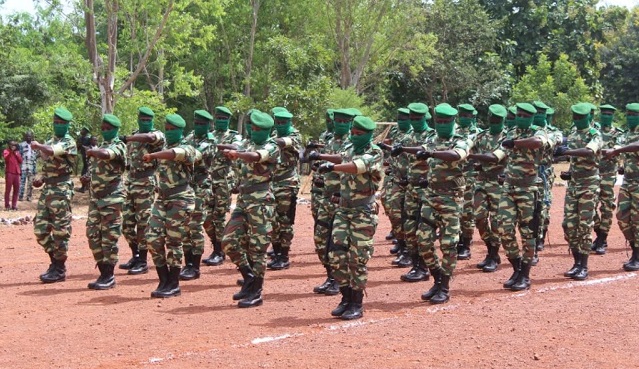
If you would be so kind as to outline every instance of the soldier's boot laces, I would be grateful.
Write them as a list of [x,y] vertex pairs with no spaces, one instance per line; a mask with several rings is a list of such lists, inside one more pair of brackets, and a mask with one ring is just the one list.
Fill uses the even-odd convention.
[[148,250],[144,249],[145,250],[139,250],[139,253],[135,261],[133,266],[128,270],[127,274],[132,275],[137,275],[144,274],[148,273],[149,267],[148,269],[147,258]]
[[339,287],[339,290],[342,295],[342,299],[335,309],[331,310],[331,315],[335,317],[341,317],[347,310],[352,300],[352,290],[350,286],[343,287]]
[[516,291],[520,291],[524,290],[529,289],[531,284],[529,276],[530,270],[533,264],[529,263],[524,263],[522,260],[521,266],[521,270],[514,284],[510,288],[511,290]]
[[429,301],[431,298],[437,294],[441,286],[442,275],[441,271],[438,267],[437,269],[431,269],[430,272],[433,277],[434,283],[432,287],[427,291],[421,295],[421,299],[425,301]]
[[570,249],[573,256],[574,262],[573,266],[567,271],[563,274],[565,276],[563,277],[572,278],[579,272],[581,265],[581,259],[580,255],[577,250]]
[[151,297],[154,298],[160,298],[160,292],[164,290],[169,280],[169,269],[167,265],[165,265],[161,267],[156,267],[156,271],[158,275],[159,279],[159,283],[156,289],[157,290],[152,291],[151,293]]
[[346,320],[352,320],[359,319],[363,317],[363,296],[364,290],[352,290],[351,295],[351,302],[348,306],[347,310],[340,316],[341,319]]
[[448,302],[450,297],[449,292],[449,285],[451,276],[445,275],[442,272],[440,287],[435,295],[430,298],[430,304],[442,304]]
[[513,268],[513,273],[507,281],[503,284],[503,288],[508,289],[510,289],[515,283],[515,282],[519,277],[521,270],[521,257],[519,257],[512,259],[510,258],[508,259],[511,264]]
[[264,278],[260,277],[255,277],[254,281],[250,285],[248,289],[246,297],[245,297],[238,302],[238,308],[246,308],[259,306],[263,304],[262,294],[263,284]]
[[580,260],[581,261],[579,270],[572,278],[572,279],[581,281],[587,279],[588,277],[588,261],[589,255],[587,254],[579,254]]

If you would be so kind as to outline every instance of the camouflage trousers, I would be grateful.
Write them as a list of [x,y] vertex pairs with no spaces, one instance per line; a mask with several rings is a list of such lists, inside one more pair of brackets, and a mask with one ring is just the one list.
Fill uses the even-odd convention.
[[367,263],[374,254],[373,239],[378,223],[378,206],[375,202],[373,205],[356,208],[337,208],[333,225],[332,244],[329,250],[328,257],[333,276],[341,288],[350,286],[354,290],[365,290],[368,276]]
[[419,251],[418,248],[418,238],[417,234],[419,225],[421,222],[421,215],[425,193],[425,189],[415,185],[409,184],[405,192],[404,201],[404,211],[406,215],[406,220],[403,226],[404,235],[408,251],[411,255]]
[[461,213],[460,231],[462,236],[469,238],[472,238],[474,233],[475,227],[474,202],[474,185],[471,184],[476,179],[475,175],[467,177],[467,184],[464,191],[463,198],[463,207]]
[[566,190],[564,209],[564,218],[562,223],[562,227],[570,248],[573,252],[577,252],[585,255],[589,254],[592,244],[592,232],[594,221],[595,208],[598,200],[599,186],[598,180],[582,179],[580,185],[576,186],[571,181]]
[[66,260],[68,253],[68,245],[72,229],[71,223],[72,219],[71,202],[74,194],[73,189],[73,183],[70,181],[59,183],[55,185],[45,185],[42,190],[37,205],[37,212],[34,219],[34,231],[35,237],[39,245],[43,247],[45,252],[52,253],[56,260]]
[[314,228],[314,238],[315,250],[321,263],[325,266],[329,265],[327,253],[327,245],[330,237],[332,237],[332,227],[337,205],[331,202],[329,198],[324,197],[318,202],[317,217]]
[[230,219],[224,229],[224,235],[222,239],[222,246],[225,252],[237,267],[251,266],[256,277],[264,278],[266,265],[265,261],[267,248],[271,242],[271,238],[273,229],[274,207],[273,203],[253,204],[238,204],[231,214]]
[[501,243],[509,259],[514,259],[520,257],[520,252],[516,237],[515,227],[518,226],[522,241],[522,245],[521,256],[524,263],[530,263],[534,255],[536,244],[533,230],[535,213],[535,205],[538,199],[538,189],[536,186],[526,187],[517,187],[506,184],[502,187],[502,193],[499,202],[499,206],[497,218],[498,224],[498,231]]
[[487,245],[500,245],[500,240],[498,232],[498,223],[497,218],[502,187],[496,180],[477,180],[475,187],[474,199],[475,217],[475,222],[481,238]]
[[[445,193],[437,192],[427,189],[425,195],[421,213],[421,221],[417,232],[419,252],[429,270],[441,270],[444,275],[451,276],[456,266],[457,258],[457,244],[459,240],[460,230],[460,217],[464,204],[464,190],[452,190]],[[435,250],[436,232],[438,228],[440,231],[440,247],[442,254],[441,264]]]
[[383,179],[380,197],[381,203],[385,213],[388,217],[391,211],[390,206],[390,202],[391,188],[393,183],[393,179],[392,175],[385,175]]
[[540,238],[544,236],[544,232],[547,231],[550,221],[550,210],[552,203],[553,198],[552,195],[552,190],[554,183],[556,177],[552,166],[551,166],[543,171],[543,176],[542,181],[546,184],[545,186],[541,185],[539,187],[541,199],[539,199],[541,204],[540,219],[540,228],[538,236]]
[[226,214],[230,209],[232,195],[227,181],[214,181],[211,188],[211,192],[206,205],[206,212],[203,227],[212,243],[221,242],[224,233],[224,229],[226,222]]
[[95,262],[102,264],[116,265],[118,261],[118,240],[122,232],[122,213],[123,203],[111,204],[99,207],[97,201],[91,200],[89,204],[86,226],[86,234],[90,249],[92,252]]
[[183,249],[184,253],[191,251],[193,255],[202,255],[205,247],[205,240],[204,221],[207,215],[208,208],[206,204],[207,204],[211,195],[210,189],[197,187],[195,190],[195,203],[193,212],[190,219],[188,237],[184,240]]
[[27,199],[32,199],[33,185],[32,183],[35,176],[30,170],[26,170],[22,172],[20,181],[19,196],[20,199],[23,199],[26,191]]
[[392,230],[396,238],[399,239],[404,240],[405,238],[403,226],[407,218],[405,207],[405,197],[408,187],[400,185],[397,180],[393,181],[393,182],[389,192],[388,200],[388,210],[387,214],[391,223]]
[[140,250],[144,250],[148,249],[145,236],[151,214],[151,210],[155,197],[155,180],[150,176],[151,180],[144,182],[128,182],[126,185],[127,188],[123,211],[122,232],[129,245],[135,246]]
[[276,203],[275,208],[275,219],[272,237],[272,243],[275,244],[279,243],[282,249],[289,250],[294,234],[293,227],[295,219],[297,204],[297,195],[299,191],[299,186],[275,186],[274,184],[273,189]]
[[610,173],[600,173],[601,179],[598,206],[598,210],[595,206],[594,223],[594,229],[597,229],[605,233],[609,233],[611,228],[613,215],[616,208],[614,187],[617,177],[615,171]]
[[166,199],[159,198],[154,202],[146,234],[147,242],[155,267],[162,267],[167,264],[170,267],[181,267],[183,255],[183,240],[188,238],[190,218],[195,207],[195,202],[192,190],[187,191]]
[[639,181],[625,179],[619,191],[618,203],[616,216],[618,223],[620,229],[628,242],[636,242],[639,238]]

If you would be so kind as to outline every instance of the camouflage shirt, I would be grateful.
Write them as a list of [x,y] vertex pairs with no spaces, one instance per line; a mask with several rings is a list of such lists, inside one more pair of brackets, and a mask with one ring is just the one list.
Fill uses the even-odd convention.
[[[471,152],[480,154],[487,153],[491,153],[500,148],[502,141],[507,138],[508,132],[505,130],[496,135],[491,134],[490,131],[486,130],[478,134],[475,141],[475,144]],[[507,160],[501,160],[497,163],[485,162],[482,163],[479,173],[479,179],[488,180],[496,179],[496,177],[504,172]]]
[[278,164],[277,164],[273,178],[273,182],[276,187],[280,187],[288,185],[295,185],[299,184],[299,175],[297,169],[299,163],[302,144],[301,141],[301,136],[298,130],[294,129],[287,137],[281,137],[285,142],[285,146],[280,149],[280,159]]
[[[623,159],[624,169],[624,183],[627,181],[639,182],[639,152],[628,152],[621,155]],[[634,129],[628,129],[623,137],[623,145],[627,145],[639,141],[639,128],[635,127]],[[620,147],[621,145],[616,146]]]
[[375,195],[379,187],[382,175],[383,167],[383,151],[376,145],[372,144],[367,148],[363,154],[355,154],[352,145],[348,144],[340,154],[342,158],[342,163],[346,163],[353,162],[357,168],[357,174],[345,173],[340,173],[340,208],[355,208],[370,205],[375,201]]
[[[623,145],[625,136],[625,132],[619,128],[613,127],[605,127],[600,130],[602,138],[602,149],[612,149],[618,145]],[[599,168],[600,174],[610,174],[616,172],[617,168],[619,165],[620,161],[619,157],[615,157],[610,159],[603,157],[600,160]]]
[[[136,176],[136,173],[144,173],[148,171],[155,171],[158,165],[157,161],[153,160],[149,162],[143,162],[143,155],[161,151],[163,149],[165,142],[165,137],[164,133],[158,130],[153,130],[147,133],[153,134],[156,139],[152,142],[139,142],[131,141],[127,142],[126,147],[128,154],[129,169],[127,181],[129,183],[135,183],[146,184],[150,178],[154,178],[154,173],[147,175]],[[134,132],[135,134],[139,132]]]
[[193,179],[190,185],[195,189],[211,189],[211,180],[210,171],[213,166],[213,162],[216,151],[215,140],[212,132],[208,132],[204,137],[196,137],[192,131],[186,138],[186,142],[197,150],[202,156],[201,160],[194,163],[194,168]]
[[546,133],[548,141],[548,145],[544,147],[543,153],[540,159],[541,160],[540,164],[548,169],[552,165],[553,159],[553,154],[556,146],[561,145],[563,139],[563,135],[560,130],[553,126],[546,126],[544,129]]
[[176,195],[184,192],[191,188],[187,186],[191,183],[194,169],[194,163],[201,159],[201,154],[194,147],[190,145],[183,139],[182,141],[168,146],[165,149],[171,149],[175,152],[176,156],[174,160],[159,160],[159,165],[157,169],[159,194],[161,198],[170,198]]
[[[409,166],[414,156],[403,152],[398,156],[394,157],[390,157],[388,160],[394,177],[398,179],[407,178]],[[393,138],[392,139],[393,144],[395,145],[399,144],[403,146],[411,146],[413,142],[413,130],[412,128],[405,132],[398,129]]]
[[[464,138],[472,140],[471,146],[473,145],[476,138],[483,130],[475,125],[472,125],[466,128],[457,127],[456,133]],[[476,174],[474,167],[474,162],[470,160],[466,160],[464,163],[464,172],[466,172],[468,176],[475,176]]]
[[506,149],[501,147],[492,152],[501,161],[507,157],[508,161],[506,165],[506,181],[512,185],[521,186],[530,186],[534,185],[537,179],[541,153],[547,148],[549,144],[546,132],[543,128],[532,125],[529,129],[523,130],[517,128],[512,131],[512,135],[508,139],[525,139],[533,137],[539,137],[542,141],[542,148],[536,149],[529,149],[516,147],[512,149]]
[[[224,184],[231,170],[233,163],[232,161],[224,156],[221,150],[216,150],[211,166],[210,171],[212,182],[218,184],[224,182]],[[241,138],[236,131],[231,130],[221,131],[215,130],[211,132],[215,145],[222,144],[236,144],[240,147],[239,142]]]
[[97,201],[98,207],[101,207],[124,202],[125,196],[125,192],[122,179],[127,163],[127,145],[116,136],[112,141],[103,141],[98,149],[106,150],[110,157],[107,161],[93,157],[89,158],[91,182],[90,189],[92,201]]
[[570,165],[571,179],[568,186],[581,185],[590,185],[593,180],[598,182],[599,177],[597,177],[599,160],[601,156],[602,140],[601,135],[596,128],[588,128],[584,130],[576,130],[570,133],[568,140],[568,149],[576,149],[587,148],[593,151],[595,155],[586,157],[570,156]]
[[[407,174],[407,178],[411,184],[416,185],[420,179],[425,179],[429,170],[429,165],[427,160],[417,160],[414,155],[410,155],[409,160]],[[406,146],[412,146],[412,147],[425,145],[436,135],[434,129],[429,128],[421,132],[412,131],[411,142]]]
[[429,166],[429,170],[427,175],[428,183],[428,190],[435,192],[448,192],[465,188],[464,168],[467,162],[467,157],[473,145],[473,141],[462,135],[454,134],[451,138],[447,139],[440,138],[439,136],[435,135],[423,146],[425,150],[434,151],[439,151],[454,150],[461,157],[455,161],[446,161],[432,157],[427,160]]
[[38,151],[38,156],[42,161],[42,176],[43,180],[50,178],[55,178],[72,174],[77,154],[77,148],[75,140],[67,133],[64,138],[53,137],[44,143],[44,145],[53,147],[53,155],[51,156],[47,155],[40,151]]
[[[348,141],[348,133],[343,136],[333,136],[329,141],[324,148],[324,153],[328,155],[334,155],[339,154],[343,151],[350,147],[350,141]],[[325,197],[329,198],[340,191],[340,173],[334,172],[329,172],[324,174],[324,187],[323,189]]]
[[238,206],[248,207],[275,200],[271,188],[272,177],[280,157],[280,149],[271,137],[265,143],[258,145],[249,141],[246,146],[246,152],[255,152],[260,155],[260,159],[255,162],[247,162],[242,160],[238,160],[241,164],[239,178],[240,183],[239,187]]

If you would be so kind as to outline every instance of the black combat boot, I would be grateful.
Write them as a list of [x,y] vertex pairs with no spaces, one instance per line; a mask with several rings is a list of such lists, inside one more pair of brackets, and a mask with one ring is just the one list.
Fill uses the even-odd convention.
[[341,319],[346,320],[354,320],[363,317],[363,296],[364,290],[352,290],[351,295],[351,302],[348,306],[347,310],[340,316]]
[[529,275],[532,264],[530,263],[524,263],[522,260],[521,265],[521,270],[514,284],[510,288],[511,290],[516,291],[520,291],[524,290],[529,289],[531,285]]
[[482,269],[483,272],[494,272],[497,270],[498,266],[501,262],[501,260],[499,254],[499,243],[497,243],[497,244],[489,246],[488,262],[487,260],[487,262]]
[[594,228],[594,231],[596,235],[596,237],[593,242],[591,246],[591,251],[596,251],[597,248],[600,242],[601,234],[601,232],[599,228]]
[[191,250],[186,251],[183,256],[184,258],[184,266],[181,271],[180,278],[182,280],[183,280],[182,275],[186,273],[186,274],[191,275],[192,262],[191,257],[192,259],[192,255]]
[[238,308],[245,308],[254,307],[262,305],[263,301],[261,294],[262,294],[263,284],[264,278],[259,277],[255,277],[254,281],[251,283],[246,296],[238,302]]
[[336,308],[331,311],[331,315],[335,317],[341,317],[347,310],[352,300],[352,293],[353,291],[349,285],[345,287],[339,287],[340,292],[342,295],[342,299]]
[[159,290],[155,297],[166,298],[177,296],[181,295],[181,290],[179,286],[179,278],[181,270],[180,266],[175,267],[170,267],[168,274],[168,280],[165,285],[163,289]]
[[491,246],[489,242],[487,241],[485,241],[487,249],[487,253],[485,258],[475,266],[479,269],[483,269],[486,264],[490,261],[490,250]]
[[225,254],[222,250],[221,246],[221,242],[214,241],[213,246],[214,248],[212,253],[208,258],[203,260],[203,263],[209,266],[218,266],[224,264]]
[[147,259],[148,249],[139,250],[139,254],[133,266],[128,270],[127,274],[132,275],[137,275],[144,274],[148,273],[149,267],[148,269]]
[[451,276],[446,275],[442,273],[441,278],[440,286],[436,294],[429,299],[431,304],[441,304],[445,303],[449,301],[449,285]]
[[387,236],[385,236],[385,239],[388,241],[395,239],[395,235],[393,231],[391,230]]
[[580,260],[580,267],[578,272],[572,276],[572,279],[581,281],[587,279],[588,277],[588,261],[589,255],[587,254],[579,254]]
[[508,289],[509,289],[514,285],[516,281],[519,277],[521,270],[521,257],[518,257],[514,259],[508,258],[510,259],[508,259],[511,264],[513,268],[513,273],[509,279],[503,284],[503,288]]
[[[339,293],[339,287],[337,283],[333,277],[331,271],[330,266],[325,266],[327,277],[325,281],[320,285],[315,287],[313,290],[314,293],[331,295],[335,295]],[[326,292],[330,290],[330,292]]]
[[50,259],[50,264],[48,268],[45,272],[40,275],[40,276],[41,281],[43,277],[53,272],[55,268],[55,260],[53,254],[53,252],[49,252],[48,255]]
[[472,241],[472,237],[462,237],[459,242],[457,248],[457,260],[468,260],[470,259],[472,255],[471,254],[470,245]]
[[274,260],[270,263],[269,264],[268,268],[272,270],[280,270],[287,269],[290,267],[289,254],[289,249],[287,248],[283,248],[280,246],[279,248],[280,252],[276,255]]
[[538,264],[539,260],[538,252],[536,248],[535,247],[533,254],[533,256],[530,263],[532,267],[533,266],[536,266]]
[[598,237],[597,243],[595,244],[595,248],[594,250],[597,255],[603,255],[606,253],[607,243],[607,239],[608,233],[601,231],[600,230]]
[[408,273],[401,275],[400,280],[407,282],[415,282],[424,281],[429,279],[429,275],[428,271],[425,267],[421,256],[416,252],[414,252],[411,257],[413,267]]
[[89,284],[89,288],[97,290],[106,290],[115,287],[114,265],[103,263],[98,263],[98,268],[100,269],[101,275],[95,283]]
[[159,283],[156,289],[150,293],[152,298],[157,298],[164,297],[159,294],[165,289],[165,288],[169,280],[169,269],[167,265],[165,265],[161,267],[156,267],[156,269],[159,279]]
[[256,278],[251,267],[249,266],[244,266],[239,268],[241,274],[243,278],[243,283],[241,288],[239,292],[235,293],[233,296],[233,300],[239,300],[243,299],[248,296],[249,290],[255,279]]
[[66,257],[62,260],[58,260],[53,258],[53,253],[50,253],[50,259],[51,257],[53,268],[49,267],[50,272],[48,271],[40,276],[40,280],[44,283],[52,283],[64,281],[66,278],[66,269],[65,265]]
[[403,258],[404,251],[407,247],[406,244],[404,240],[397,240],[397,242],[395,245],[397,248],[396,257],[393,261],[392,259],[391,265],[393,265],[397,266],[399,262],[404,259]]
[[536,241],[536,251],[543,251],[543,250],[545,246],[545,242],[546,234],[547,230],[543,230],[541,237],[538,237]]
[[580,255],[577,250],[571,249],[572,257],[573,255],[574,262],[573,266],[567,271],[563,274],[564,276],[565,277],[572,278],[579,272],[581,265],[581,259]]
[[132,252],[132,257],[126,263],[118,265],[120,269],[129,270],[134,266],[137,260],[139,255],[138,244],[136,243],[130,243],[129,246]]
[[430,272],[433,277],[434,281],[434,285],[427,291],[421,295],[421,299],[427,301],[429,300],[437,294],[441,286],[442,275],[441,270],[442,269],[437,268],[435,269],[430,269]]
[[267,264],[267,268],[271,269],[271,266],[277,262],[282,251],[281,246],[279,243],[273,243],[272,246],[273,252],[270,256],[267,251],[267,255],[271,257],[271,259]]
[[635,242],[631,242],[632,253],[631,257],[627,263],[624,263],[623,268],[626,271],[639,271],[639,247],[635,246]]
[[194,255],[192,250],[190,250],[189,253],[190,254],[188,271],[182,270],[180,277],[181,280],[192,280],[200,278],[200,264],[202,255]]

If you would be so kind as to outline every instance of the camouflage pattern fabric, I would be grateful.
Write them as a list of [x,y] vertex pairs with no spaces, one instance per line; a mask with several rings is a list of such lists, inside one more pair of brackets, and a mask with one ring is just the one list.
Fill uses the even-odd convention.
[[[151,214],[151,210],[155,197],[155,189],[157,184],[155,174],[156,169],[158,165],[157,161],[145,162],[142,159],[145,154],[161,151],[165,143],[165,134],[158,130],[153,130],[148,133],[154,134],[156,138],[154,142],[149,143],[135,142],[131,141],[127,143],[129,170],[127,178],[125,182],[126,194],[123,210],[122,232],[127,242],[131,245],[137,246],[139,250],[148,250],[147,241],[145,237],[146,230]],[[148,173],[150,174],[141,176],[136,173]]]
[[598,174],[598,165],[601,154],[602,140],[600,133],[594,128],[590,128],[583,131],[572,131],[568,138],[568,149],[590,148],[594,153],[592,157],[582,157],[570,156],[570,164],[571,180],[569,181],[565,196],[564,217],[562,224],[565,236],[572,251],[588,255],[592,246],[592,239],[591,235],[594,222],[595,207],[598,199],[600,178]]
[[257,145],[251,142],[246,147],[246,151],[260,153],[261,157],[260,161],[251,163],[240,160],[241,164],[239,191],[235,208],[231,214],[231,218],[224,229],[224,235],[222,239],[222,247],[229,258],[237,267],[251,266],[256,277],[264,277],[266,264],[266,249],[270,243],[273,229],[275,196],[272,191],[271,182],[276,165],[280,157],[280,151],[273,139],[268,139],[263,145]]
[[[315,171],[312,172],[311,191],[310,189],[311,197],[311,212],[314,220],[317,220],[318,216],[317,212],[320,205],[320,202],[324,200],[322,195],[324,190],[316,185],[316,180],[317,180],[323,177]],[[318,142],[321,144],[328,145],[328,142],[333,138],[333,133],[326,130],[319,135]],[[326,153],[325,148],[320,148],[315,151],[322,153]]]
[[273,191],[276,203],[275,212],[275,219],[272,240],[272,244],[280,243],[282,250],[289,250],[294,235],[293,228],[295,217],[297,202],[297,197],[300,187],[299,175],[297,169],[299,162],[301,147],[301,136],[298,130],[294,129],[287,137],[282,137],[286,143],[285,147],[280,149],[280,160],[276,167],[273,177]]
[[539,175],[542,181],[542,185],[539,186],[540,192],[539,200],[541,205],[539,234],[538,235],[539,238],[543,237],[545,231],[547,231],[550,220],[550,208],[552,204],[552,190],[556,176],[552,165],[553,163],[553,155],[555,148],[561,144],[563,140],[563,135],[561,131],[555,127],[547,125],[545,129],[548,139],[548,146],[543,151],[540,164],[540,171]]
[[[605,233],[609,233],[611,228],[613,215],[616,208],[614,187],[617,177],[617,169],[620,163],[619,157],[608,159],[601,157],[599,165],[599,172],[601,179],[598,207],[595,208],[594,224],[594,228]],[[618,128],[612,127],[603,127],[600,131],[603,143],[602,149],[613,149],[615,146],[624,144],[624,132]]]
[[[38,151],[38,157],[42,162],[41,177],[45,183],[38,200],[37,211],[34,221],[34,233],[38,244],[42,246],[47,253],[53,252],[55,260],[66,260],[68,252],[68,243],[72,232],[71,223],[72,218],[71,207],[71,201],[73,197],[73,183],[70,177],[73,171],[77,154],[76,141],[68,134],[61,138],[54,136],[43,144],[54,148],[54,155],[50,156]],[[55,181],[55,178],[63,178],[69,176],[67,180],[56,183],[47,183],[47,181]]]
[[[639,238],[639,152],[623,153],[622,157],[624,165],[624,178],[620,189],[616,216],[619,227],[628,242],[636,242]],[[623,138],[625,145],[633,143],[639,140],[639,128],[635,128],[626,132]]]
[[[405,196],[408,189],[408,170],[414,155],[410,155],[406,153],[402,153],[398,156],[389,158],[390,167],[393,173],[391,186],[388,190],[389,195],[387,199],[388,205],[386,212],[390,220],[393,233],[397,239],[405,240],[404,230],[403,226],[407,219],[407,214],[405,210]],[[403,146],[410,146],[413,142],[412,127],[409,131],[404,132],[398,129],[393,138],[393,144],[400,144]]]
[[[428,158],[429,171],[427,175],[428,183],[421,212],[421,219],[417,233],[419,252],[429,270],[440,270],[444,275],[452,276],[457,260],[457,245],[460,234],[460,216],[464,202],[463,197],[466,185],[464,175],[468,154],[473,145],[472,141],[461,135],[455,134],[449,139],[445,139],[435,136],[423,147],[427,150],[435,151],[454,150],[459,154],[460,158],[456,161],[445,161],[434,158]],[[440,247],[442,254],[442,260],[440,261],[435,251],[436,229],[440,229]]]
[[122,209],[125,198],[125,189],[122,182],[123,175],[127,164],[127,152],[126,145],[116,137],[109,142],[103,142],[98,148],[108,151],[111,157],[109,160],[101,160],[94,157],[88,158],[90,168],[89,170],[91,179],[90,186],[90,199],[86,225],[86,234],[90,248],[96,263],[114,265],[118,263],[118,240],[122,232]]
[[348,145],[342,153],[342,163],[354,162],[358,169],[358,174],[341,173],[340,186],[341,199],[335,215],[332,236],[332,245],[330,245],[328,257],[334,279],[338,282],[340,287],[350,287],[354,290],[365,290],[367,282],[368,271],[366,265],[374,253],[373,238],[378,222],[378,206],[375,200],[375,193],[379,188],[383,167],[383,151],[377,146],[372,144],[361,154],[354,154],[352,146]]
[[[474,202],[474,186],[470,185],[465,187],[464,194],[464,202],[461,217],[460,230],[462,236],[472,239],[475,227]],[[475,136],[483,131],[474,125],[467,128],[459,128],[456,133],[474,142]],[[468,183],[474,183],[477,174],[474,169],[474,162],[467,160],[464,167],[465,177]]]
[[[384,165],[387,169],[384,174],[383,179],[380,196],[381,203],[385,213],[390,219],[392,210],[391,204],[392,188],[396,175],[393,171],[393,168],[391,164],[392,159],[393,159],[388,151],[383,151],[383,161]],[[397,126],[392,126],[389,131],[386,137],[388,139],[394,144],[396,143],[396,139],[400,136],[401,132]]]
[[183,255],[183,240],[188,238],[190,218],[195,207],[194,191],[189,185],[192,180],[194,163],[201,159],[201,154],[193,147],[182,141],[167,147],[166,149],[173,149],[176,153],[176,160],[159,160],[157,169],[158,181],[158,196],[153,205],[149,222],[146,232],[147,243],[155,266],[160,267],[167,265],[171,267],[181,267]]
[[[535,222],[539,221],[539,215],[534,213],[540,194],[538,186],[539,182],[538,174],[540,159],[540,149],[533,150],[522,148],[505,149],[501,148],[492,152],[500,159],[508,158],[505,173],[506,179],[499,202],[498,219],[498,231],[502,245],[509,259],[517,259],[520,255],[520,250],[516,239],[515,226],[518,226],[522,242],[522,259],[525,264],[530,263],[534,255],[536,244],[533,227]],[[522,130],[517,128],[509,138],[514,139],[523,139],[533,137],[540,137],[544,148],[548,145],[547,135],[544,129],[532,125],[530,129]]]

